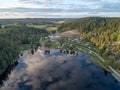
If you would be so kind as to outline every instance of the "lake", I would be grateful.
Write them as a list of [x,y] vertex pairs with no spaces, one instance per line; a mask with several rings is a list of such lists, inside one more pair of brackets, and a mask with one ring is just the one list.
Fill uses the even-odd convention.
[[17,66],[12,70],[7,79],[3,81],[3,85],[1,86],[0,90],[120,90],[120,84],[111,74],[104,70],[103,69],[92,62],[93,61],[90,55],[80,52],[78,54],[72,55],[65,53],[60,52],[60,50],[52,49],[51,48],[50,54],[44,54],[44,48],[40,48],[39,50],[32,55],[33,54],[29,53],[31,51],[25,51],[21,57],[19,58]]

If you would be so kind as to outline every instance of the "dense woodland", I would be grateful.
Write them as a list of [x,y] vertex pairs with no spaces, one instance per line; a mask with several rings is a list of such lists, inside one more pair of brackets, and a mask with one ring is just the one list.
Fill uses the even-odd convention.
[[38,29],[30,27],[28,27],[22,24],[15,24],[13,25],[9,26],[11,25],[5,26],[3,29],[1,26],[0,31],[0,73],[2,73],[7,66],[14,60],[17,59],[18,55],[19,55],[20,51],[24,50],[29,49],[35,48],[36,46],[40,46],[41,44],[42,39],[44,39],[43,37],[47,36],[48,34],[48,32],[46,30],[42,29]]
[[71,30],[76,30],[80,32],[80,34],[83,39],[84,40],[90,42],[96,47],[98,47],[98,50],[95,51],[97,52],[103,57],[107,60],[111,60],[112,62],[120,60],[120,18],[106,18],[94,17],[90,17],[88,18],[84,18],[68,21],[64,23],[61,24],[58,28],[59,32],[69,30],[73,29]]

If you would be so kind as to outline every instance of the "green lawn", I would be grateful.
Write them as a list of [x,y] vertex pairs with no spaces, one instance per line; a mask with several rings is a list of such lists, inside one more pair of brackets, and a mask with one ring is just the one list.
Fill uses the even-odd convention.
[[41,29],[42,28],[46,28],[47,25],[36,25],[30,24],[32,25],[26,25],[29,27],[40,28]]
[[30,24],[32,25],[27,25],[28,27],[32,27],[42,29],[46,29],[48,31],[56,31],[57,29],[57,27],[56,26],[48,25],[36,25]]

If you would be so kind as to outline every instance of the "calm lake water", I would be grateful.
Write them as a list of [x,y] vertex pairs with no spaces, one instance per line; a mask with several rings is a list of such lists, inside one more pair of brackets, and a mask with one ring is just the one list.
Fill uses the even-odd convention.
[[90,60],[90,56],[87,54],[86,54],[79,52],[79,54],[77,55],[70,55],[62,53],[58,50],[52,50],[51,54],[46,55],[44,54],[44,50],[39,50],[33,55],[29,54],[28,51],[26,51],[24,52],[22,57],[20,57],[19,62],[19,63],[14,69],[8,77],[8,79],[4,81],[2,86],[0,89],[1,90],[120,90],[120,83],[115,80],[113,76],[109,73],[108,73],[98,66],[96,65],[91,61]]

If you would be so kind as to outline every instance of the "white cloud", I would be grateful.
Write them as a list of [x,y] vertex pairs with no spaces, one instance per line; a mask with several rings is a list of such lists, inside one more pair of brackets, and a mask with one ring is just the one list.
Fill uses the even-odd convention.
[[[113,13],[119,13],[120,11],[120,6],[119,8],[120,2],[119,0],[113,0],[116,2],[114,2],[110,0],[9,0],[11,1],[0,0],[1,5],[0,6],[0,13],[4,13],[1,15],[1,18],[5,17],[10,18],[14,16],[14,15],[12,14],[17,13],[15,17],[19,16],[18,17],[18,18],[21,17],[42,17],[47,16],[52,17],[56,16],[60,17],[81,17],[82,15],[87,16],[96,16],[99,12],[99,16],[103,15],[102,13],[104,13],[105,16],[114,16],[115,14]],[[10,14],[3,14],[7,12]],[[36,14],[33,16],[32,12]],[[119,16],[119,14],[118,14],[115,16]],[[112,14],[108,14],[108,12],[110,13]],[[93,14],[90,14],[91,13]],[[101,15],[100,14],[101,12]],[[30,14],[32,15],[29,15]],[[56,15],[53,15],[54,14]]]
[[3,12],[1,13],[0,14],[0,18],[26,18],[29,17],[25,15],[27,14],[14,12],[13,13],[9,12]]

